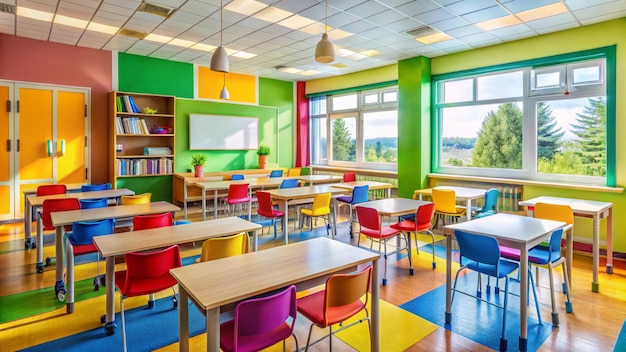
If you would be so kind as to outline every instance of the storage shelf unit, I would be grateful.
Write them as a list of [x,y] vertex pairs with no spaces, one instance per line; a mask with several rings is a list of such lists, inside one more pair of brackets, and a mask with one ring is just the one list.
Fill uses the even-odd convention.
[[[110,182],[116,186],[118,178],[172,175],[174,166],[175,128],[175,96],[120,92],[114,91],[109,94],[110,136]],[[159,155],[149,155],[146,148],[161,149]],[[155,114],[148,114],[143,112],[146,107],[158,110]],[[129,100],[135,104],[129,105]]]

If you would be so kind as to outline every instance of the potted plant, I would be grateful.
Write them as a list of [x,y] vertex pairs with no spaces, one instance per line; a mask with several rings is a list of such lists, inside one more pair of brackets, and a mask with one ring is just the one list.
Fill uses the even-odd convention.
[[259,145],[259,147],[257,151],[258,159],[258,164],[260,169],[266,169],[268,166],[268,155],[270,154],[270,150],[269,146],[263,145]]
[[206,163],[207,159],[206,155],[198,153],[192,155],[191,163],[194,167],[194,177],[203,177],[204,173],[204,167]]

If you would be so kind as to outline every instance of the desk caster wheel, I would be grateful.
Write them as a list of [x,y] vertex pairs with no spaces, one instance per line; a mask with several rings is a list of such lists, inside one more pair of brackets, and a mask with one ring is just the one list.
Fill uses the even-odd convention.
[[55,285],[55,294],[58,300],[60,301],[64,301],[65,299],[66,290],[65,290],[63,281],[57,281]]
[[106,315],[101,315],[100,318],[100,322],[101,324],[105,324],[106,322]]
[[65,289],[62,289],[57,292],[57,298],[59,301],[63,301],[65,300],[65,296],[66,292]]
[[107,323],[106,322],[105,328],[105,332],[106,336],[110,336],[114,334],[115,332],[116,327],[117,327],[115,323],[111,322]]
[[173,303],[173,308],[177,308],[178,306],[178,299],[177,297],[173,297],[172,299]]
[[434,263],[433,261],[432,265],[432,269],[436,269],[437,266],[435,261]]
[[44,267],[42,263],[37,263],[36,266],[36,272],[39,273],[43,273],[44,271]]
[[149,309],[153,309],[155,305],[155,301],[153,300],[149,300],[148,303],[148,307]]
[[386,286],[387,282],[387,280],[385,277],[382,281],[382,285],[385,286]]
[[410,268],[410,272],[409,270],[410,275],[414,275],[414,268]]
[[45,266],[51,266],[52,264],[52,258],[48,257],[46,257],[45,262]]

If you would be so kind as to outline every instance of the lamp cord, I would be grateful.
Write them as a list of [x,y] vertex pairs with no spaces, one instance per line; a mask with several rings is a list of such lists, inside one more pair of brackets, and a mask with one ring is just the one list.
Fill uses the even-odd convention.
[[220,43],[222,47],[223,45],[223,0],[222,0],[220,4],[221,5],[220,10]]
[[327,33],[328,25],[327,26],[328,12],[328,0],[324,1],[326,2],[326,8],[325,25],[325,33]]

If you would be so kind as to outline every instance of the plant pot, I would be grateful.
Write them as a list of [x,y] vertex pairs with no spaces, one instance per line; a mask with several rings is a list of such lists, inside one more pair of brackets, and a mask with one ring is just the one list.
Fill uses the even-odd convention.
[[194,177],[203,177],[204,175],[204,167],[201,165],[195,165],[194,168]]
[[267,169],[268,167],[268,155],[258,155],[258,164],[260,169]]

